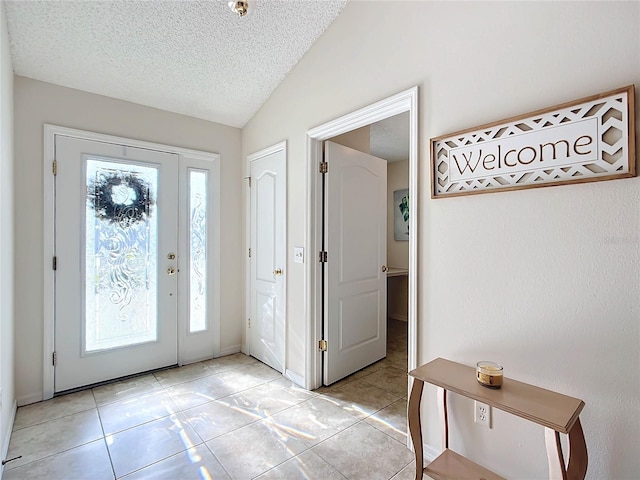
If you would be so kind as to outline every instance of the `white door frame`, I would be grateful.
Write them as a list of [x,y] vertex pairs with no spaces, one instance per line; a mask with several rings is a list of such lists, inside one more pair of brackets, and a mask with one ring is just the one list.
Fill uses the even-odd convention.
[[[211,178],[214,210],[211,214],[212,225],[216,233],[211,244],[213,278],[211,282],[214,288],[210,293],[213,297],[210,325],[214,333],[214,342],[212,349],[214,355],[219,355],[220,347],[220,281],[219,277],[220,253],[220,216],[219,212],[220,198],[220,154],[194,150],[172,146],[52,125],[44,124],[43,173],[43,205],[44,209],[43,226],[43,301],[44,305],[43,318],[43,401],[52,398],[54,394],[54,368],[52,360],[55,346],[55,330],[54,313],[55,297],[54,282],[55,276],[52,266],[52,260],[55,250],[55,176],[50,174],[55,157],[55,136],[60,135],[93,141],[116,144],[177,154],[181,160],[201,160],[213,162],[213,178]],[[181,339],[187,329],[186,319],[178,315],[178,364],[182,364],[186,357]]]
[[410,236],[409,240],[408,307],[408,371],[417,368],[417,280],[418,260],[417,256],[418,234],[417,222],[418,212],[418,86],[409,89],[307,131],[307,233],[306,248],[309,261],[305,262],[306,283],[305,300],[306,323],[305,388],[312,390],[322,385],[322,353],[318,348],[318,342],[322,337],[321,298],[322,284],[320,263],[316,260],[322,244],[322,176],[319,172],[318,166],[322,158],[322,142],[334,137],[405,112],[409,112],[409,189],[410,193],[409,208],[410,213],[409,226]]
[[[245,355],[251,355],[250,347],[251,343],[250,339],[249,322],[251,311],[251,264],[248,253],[251,247],[251,191],[249,187],[251,168],[251,162],[284,150],[285,159],[285,163],[288,163],[287,154],[287,142],[286,140],[254,153],[247,155],[245,163],[245,177],[248,181],[246,185],[245,196],[245,239],[247,258],[245,266],[245,316],[244,339],[241,350]],[[283,374],[287,375],[287,359],[288,355],[287,340],[287,330],[288,326],[286,298],[287,294],[287,281],[284,287],[284,336],[284,345]],[[285,245],[285,272],[288,272],[288,259],[287,245]],[[285,210],[285,225],[288,230],[287,217],[288,201],[285,201],[286,205]],[[288,183],[285,181],[285,188],[288,189]],[[285,238],[288,243],[288,234],[285,234]],[[287,273],[285,280],[289,277]],[[288,171],[287,164],[285,170]]]

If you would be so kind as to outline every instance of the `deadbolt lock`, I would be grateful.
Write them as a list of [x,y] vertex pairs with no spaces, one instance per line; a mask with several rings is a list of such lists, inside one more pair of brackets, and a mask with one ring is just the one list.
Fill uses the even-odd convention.
[[170,260],[174,260],[176,257],[177,256],[173,253],[169,253],[167,256],[168,259]]
[[282,268],[277,268],[273,273],[274,276],[279,276],[283,275],[283,271]]

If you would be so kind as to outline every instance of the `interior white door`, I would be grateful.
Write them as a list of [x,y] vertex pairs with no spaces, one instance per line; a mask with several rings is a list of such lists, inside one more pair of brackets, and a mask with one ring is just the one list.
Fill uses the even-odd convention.
[[331,142],[325,142],[325,160],[328,164],[328,171],[325,177],[325,241],[327,256],[325,267],[325,301],[324,337],[328,342],[327,349],[323,356],[324,368],[323,383],[328,385],[386,356],[386,287],[387,161]]
[[283,374],[285,353],[285,318],[286,300],[285,296],[286,276],[286,150],[282,148],[265,155],[249,156],[251,183],[251,233],[250,316],[251,320],[249,332],[250,342],[250,354]]
[[55,253],[56,257],[55,288],[55,392],[62,391],[177,363],[177,313],[178,155],[57,135],[55,140],[57,167],[55,186]]

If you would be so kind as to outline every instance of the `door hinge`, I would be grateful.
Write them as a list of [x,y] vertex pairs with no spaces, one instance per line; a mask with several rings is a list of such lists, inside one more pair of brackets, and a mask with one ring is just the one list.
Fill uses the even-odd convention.
[[328,163],[326,162],[320,162],[319,167],[319,172],[323,174],[327,173],[328,171]]
[[57,353],[54,351],[52,354],[52,365],[55,366],[56,366],[57,362]]
[[248,328],[251,328],[251,320],[249,317],[248,322]]
[[52,268],[54,271],[57,270],[57,256],[53,256],[52,261]]
[[244,177],[248,179],[248,186],[251,187],[252,185],[252,177],[248,176],[250,177]]
[[55,177],[57,174],[57,160],[54,160],[52,163],[52,172]]
[[323,340],[319,340],[319,350],[323,352],[326,352],[328,348],[328,343],[326,340],[322,339]]
[[251,259],[252,255],[252,251],[250,247],[248,250],[248,255]]
[[319,262],[322,263],[326,263],[327,261],[328,256],[327,251],[320,251],[319,254]]

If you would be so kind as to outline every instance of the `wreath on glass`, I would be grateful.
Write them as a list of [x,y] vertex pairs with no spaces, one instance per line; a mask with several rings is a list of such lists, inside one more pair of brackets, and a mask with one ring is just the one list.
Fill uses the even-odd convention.
[[145,221],[154,202],[151,196],[149,183],[131,174],[112,173],[107,175],[103,175],[89,185],[89,192],[88,197],[95,212],[96,218],[113,223],[117,223],[124,227],[128,227],[140,222]]

